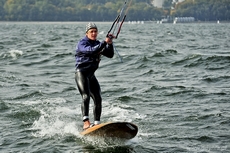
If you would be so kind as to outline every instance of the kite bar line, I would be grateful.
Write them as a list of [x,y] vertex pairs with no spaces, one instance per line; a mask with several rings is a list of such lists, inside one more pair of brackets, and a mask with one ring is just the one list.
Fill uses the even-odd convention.
[[[121,28],[125,20],[129,9],[132,2],[132,0],[130,0],[128,7],[127,7],[124,16],[123,13],[127,3],[127,1],[125,1],[123,6],[120,12],[116,18],[115,19],[109,31],[108,32],[107,36],[108,38],[110,33],[113,29],[112,35],[113,33],[113,36],[117,28],[118,24],[119,26],[116,34],[115,37],[116,40],[121,30]],[[119,23],[122,16],[123,14],[123,18],[120,24],[120,26]]]
[[[116,18],[115,19],[109,31],[108,32],[107,37],[109,35],[113,28],[114,28],[112,35],[113,33],[114,35],[114,32],[119,22],[121,16],[125,7],[127,2],[125,0],[125,2],[120,12]],[[114,24],[115,25],[115,29],[114,26]],[[116,26],[115,24],[116,23]]]
[[[130,6],[132,2],[132,0],[130,0],[130,1],[127,8],[126,9],[124,16],[123,13],[123,12],[126,6],[127,2],[128,1],[125,1],[123,6],[120,12],[116,18],[115,19],[111,27],[108,32],[107,37],[111,37],[110,35],[109,35],[112,30],[113,30],[112,34],[113,36],[116,30],[117,29],[117,32],[115,36],[115,39],[117,39],[119,34],[121,30],[121,28],[126,18],[126,16],[130,7]],[[115,47],[114,45],[114,48],[118,55],[121,61],[121,63],[122,61],[123,63],[122,58],[119,54],[119,53]],[[122,16],[123,15],[123,18],[120,24],[120,26],[119,23]],[[117,26],[119,25],[119,27]],[[112,39],[114,38],[110,38]],[[118,27],[118,30],[117,28]]]
[[116,40],[119,34],[124,21],[125,21],[126,17],[127,14],[131,4],[132,0],[129,2],[129,4],[127,8],[124,16],[121,22],[118,30],[116,36]]

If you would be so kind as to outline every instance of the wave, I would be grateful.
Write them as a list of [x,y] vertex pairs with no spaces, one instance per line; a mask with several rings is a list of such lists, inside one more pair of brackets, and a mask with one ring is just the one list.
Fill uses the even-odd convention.
[[41,44],[41,47],[44,48],[49,48],[54,47],[54,45],[48,44]]
[[34,110],[30,108],[28,108],[24,109],[26,108],[22,109],[18,111],[12,112],[10,115],[11,117],[16,119],[28,122],[33,121],[39,118],[41,114],[40,114],[39,110]]
[[0,111],[3,112],[9,109],[11,107],[7,106],[7,103],[6,103],[0,99]]
[[25,93],[21,95],[15,97],[11,97],[11,99],[16,100],[18,100],[28,98],[37,96],[38,97],[42,96],[44,94],[40,91],[32,91],[28,93]]
[[200,59],[202,56],[203,55],[197,54],[191,54],[189,55],[188,55],[182,59],[174,62],[171,64],[176,65],[186,65],[190,60],[192,63],[196,63],[196,61]]
[[230,56],[211,55],[210,55],[192,54],[187,56],[181,60],[176,61],[171,64],[176,65],[183,65],[185,67],[190,67],[188,68],[197,67],[203,67],[208,70],[216,70],[225,69],[229,67],[230,66],[229,62],[230,60]]
[[14,60],[18,59],[19,57],[23,55],[23,51],[19,50],[11,50],[6,53],[1,53],[0,57],[2,57],[4,59],[10,58]]
[[230,76],[229,76],[223,75],[225,76],[215,76],[217,77],[213,76],[205,76],[203,77],[203,81],[204,81],[208,83],[215,83],[221,81],[221,82],[225,82],[226,81],[227,82],[230,78]]

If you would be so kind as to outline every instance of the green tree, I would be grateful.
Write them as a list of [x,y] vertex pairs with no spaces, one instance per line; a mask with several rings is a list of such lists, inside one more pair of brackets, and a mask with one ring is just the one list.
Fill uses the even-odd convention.
[[[118,0],[114,1],[110,0],[0,0],[0,20],[19,21],[111,21],[116,17],[124,3],[124,0]],[[204,20],[208,21],[217,20],[230,20],[230,0],[186,0],[183,2],[172,5],[172,0],[165,0],[162,9],[156,8],[151,4],[152,0],[133,0],[131,5],[127,16],[127,20],[159,20],[163,16],[192,16],[199,20]],[[172,6],[176,8],[172,11],[170,10]]]
[[187,0],[183,2],[176,5],[176,11],[172,14],[175,16],[192,16],[196,18],[198,20],[206,21],[221,20],[229,20],[230,16],[230,0],[217,0],[219,1],[213,0]]
[[0,0],[0,20],[4,20],[5,14],[4,5],[5,1],[4,0]]

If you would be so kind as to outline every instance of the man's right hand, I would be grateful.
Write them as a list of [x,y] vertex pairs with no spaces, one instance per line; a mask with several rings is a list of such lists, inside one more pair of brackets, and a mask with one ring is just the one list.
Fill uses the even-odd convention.
[[111,34],[109,34],[107,35],[105,40],[107,44],[112,44],[114,42],[112,41],[115,37],[115,36]]

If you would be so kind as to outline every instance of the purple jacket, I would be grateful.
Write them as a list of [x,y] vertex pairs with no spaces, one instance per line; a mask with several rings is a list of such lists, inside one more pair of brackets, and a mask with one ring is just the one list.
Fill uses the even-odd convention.
[[109,58],[112,58],[114,54],[113,44],[109,45],[104,41],[101,42],[97,40],[93,40],[87,39],[89,38],[85,36],[82,40],[79,41],[77,46],[76,47],[76,55],[75,53],[76,64],[75,66],[78,71],[90,70],[94,70],[94,71],[98,68],[100,60],[100,56],[103,55]]

